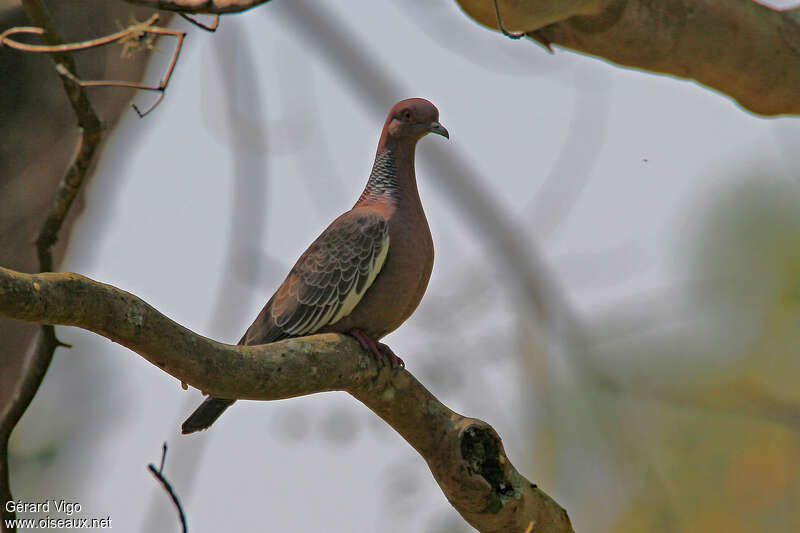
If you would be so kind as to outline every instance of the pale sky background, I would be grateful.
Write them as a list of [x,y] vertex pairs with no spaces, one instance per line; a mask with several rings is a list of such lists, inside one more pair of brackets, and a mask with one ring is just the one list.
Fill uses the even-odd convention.
[[[417,177],[436,246],[436,263],[426,297],[414,317],[385,340],[406,360],[407,368],[453,410],[488,421],[497,429],[514,464],[534,483],[542,466],[525,455],[535,419],[526,418],[526,377],[517,348],[518,289],[429,165],[434,150],[452,152],[473,168],[493,197],[538,246],[570,302],[592,323],[637,295],[684,282],[687,244],[705,210],[723,189],[745,178],[749,169],[766,169],[779,179],[797,176],[800,160],[788,141],[800,138],[797,119],[762,119],[742,110],[731,100],[691,82],[626,69],[560,49],[552,57],[530,42],[508,40],[473,23],[451,2],[349,2],[291,0],[333,16],[392,78],[403,81],[379,113],[359,99],[319,54],[283,0],[223,20],[217,34],[207,34],[177,20],[174,25],[190,32],[163,104],[143,121],[128,111],[107,142],[62,267],[135,293],[171,318],[201,334],[226,342],[236,342],[302,251],[334,217],[351,206],[366,183],[385,113],[398,98],[424,97],[436,104],[451,141],[429,135],[418,146]],[[418,454],[371,412],[343,392],[275,402],[239,402],[207,432],[180,437],[180,423],[202,399],[198,391],[182,392],[179,382],[131,352],[91,333],[58,327],[60,338],[76,348],[59,352],[21,431],[56,434],[75,422],[87,428],[86,438],[63,453],[46,474],[54,482],[45,497],[65,497],[81,503],[84,517],[111,515],[115,531],[178,531],[175,512],[144,466],[160,459],[162,440],[170,446],[165,471],[183,500],[191,531],[470,532],[447,502]],[[562,485],[541,487],[567,508],[577,531],[601,531],[613,522],[625,487],[602,503],[590,492],[610,476],[600,468],[585,472],[586,491],[565,478]],[[546,233],[536,194],[555,167],[564,179],[585,178],[586,185],[561,225]],[[250,188],[243,199],[257,221],[235,272],[226,272],[236,159]],[[477,304],[463,306],[457,295],[466,289],[478,293]],[[37,429],[36,416],[61,421]],[[165,60],[172,45],[162,40],[158,46]],[[373,73],[363,71],[361,83],[371,84]],[[150,77],[159,78],[159,65],[153,63]],[[64,399],[84,395],[83,405]],[[153,501],[163,508],[153,515]]]

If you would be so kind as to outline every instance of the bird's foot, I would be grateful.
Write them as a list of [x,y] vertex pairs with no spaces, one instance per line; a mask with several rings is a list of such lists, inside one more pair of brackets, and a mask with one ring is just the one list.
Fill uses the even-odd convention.
[[377,342],[364,332],[358,329],[353,329],[348,333],[355,338],[366,352],[367,350],[380,364],[385,357],[393,368],[404,367],[404,361],[393,352],[389,346],[383,343]]
[[395,354],[389,346],[384,343],[376,343],[378,347],[389,360],[392,368],[396,368],[400,367],[404,368],[404,361],[400,357]]

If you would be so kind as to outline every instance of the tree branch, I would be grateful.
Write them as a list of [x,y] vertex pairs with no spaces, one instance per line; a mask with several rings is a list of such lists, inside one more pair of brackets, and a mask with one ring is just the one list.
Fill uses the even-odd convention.
[[[606,59],[621,65],[691,79],[730,96],[748,110],[762,115],[800,114],[800,21],[799,9],[778,10],[752,0],[498,0],[503,26],[510,31],[530,33],[553,44]],[[456,0],[462,9],[477,22],[492,29],[500,30],[493,0]]]
[[238,13],[270,1],[271,0],[126,0],[130,3],[144,6],[152,8],[183,13],[210,14],[215,14]]
[[218,397],[258,400],[276,400],[338,389],[350,393],[388,423],[423,456],[448,500],[469,523],[482,532],[525,532],[534,523],[536,533],[573,531],[567,514],[557,503],[522,476],[506,457],[500,437],[486,422],[458,415],[441,403],[405,369],[379,368],[355,340],[343,335],[327,334],[291,339],[261,346],[236,346],[220,343],[196,334],[164,316],[138,297],[114,287],[71,273],[24,274],[0,267],[0,316],[37,323],[70,325],[93,331],[125,346],[180,380]]
[[160,483],[170,498],[178,513],[183,533],[187,533],[188,527],[185,513],[182,505],[172,485],[163,473],[167,449],[167,445],[164,441],[162,448],[162,455],[159,469],[156,469],[153,463],[148,464],[148,469],[159,483]]
[[[79,121],[79,125],[87,132],[101,131],[101,123],[95,114],[83,88],[90,87],[123,87],[158,92],[156,100],[142,112],[134,102],[130,104],[140,118],[146,117],[162,100],[177,63],[186,33],[155,25],[159,20],[159,14],[154,14],[144,22],[134,22],[126,28],[112,34],[76,43],[64,43],[60,37],[56,38],[52,23],[47,16],[30,16],[31,20],[43,25],[43,27],[14,27],[0,33],[0,44],[20,51],[38,53],[50,53],[56,64],[56,70],[61,78]],[[134,81],[120,80],[82,80],[77,77],[74,61],[68,53],[119,43],[123,45],[122,57],[132,57],[137,50],[144,48],[153,49],[156,36],[171,36],[176,38],[176,44],[169,64],[158,85],[150,85]],[[46,44],[27,44],[9,37],[21,34],[43,35]],[[218,24],[218,15],[211,26],[206,26],[181,13],[181,15],[195,25],[209,31],[215,31]],[[39,0],[23,0],[26,5],[31,4],[34,14],[36,8],[45,9]]]
[[[60,183],[52,206],[38,236],[36,243],[40,270],[53,270],[52,248],[83,181],[102,136],[102,123],[96,113],[84,89],[72,80],[76,71],[74,60],[68,53],[59,51],[52,53],[51,57],[61,78],[67,96],[73,109],[82,132],[71,164]],[[45,325],[36,339],[33,351],[27,358],[16,389],[9,402],[0,412],[0,501],[5,502],[13,499],[10,489],[8,457],[8,441],[12,432],[34,398],[49,367],[56,348],[65,345],[58,340],[52,325]],[[29,19],[44,30],[43,40],[51,45],[58,45],[63,41],[44,4],[39,0],[23,0],[22,4]],[[0,525],[1,530],[15,531],[13,527],[5,527],[6,520],[15,518],[15,512],[8,510],[4,504],[0,513],[4,523]]]

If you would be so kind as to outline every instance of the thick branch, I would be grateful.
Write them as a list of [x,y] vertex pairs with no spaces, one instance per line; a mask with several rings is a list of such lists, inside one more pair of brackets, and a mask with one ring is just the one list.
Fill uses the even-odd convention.
[[[692,79],[730,96],[746,109],[763,115],[800,114],[800,12],[796,9],[780,11],[753,0],[498,0],[503,26],[510,31],[535,32],[536,39],[607,59],[625,66]],[[481,24],[493,29],[499,29],[493,0],[456,0],[468,15]]]
[[351,337],[329,334],[292,339],[261,346],[231,346],[200,336],[174,322],[134,295],[76,274],[24,274],[0,267],[0,316],[45,324],[73,325],[98,333],[131,349],[173,376],[215,396],[259,400],[274,400],[333,390],[347,391],[385,420],[422,455],[447,498],[469,523],[482,532],[525,532],[533,522],[536,533],[573,531],[566,512],[554,501],[517,472],[506,456],[500,438],[488,424],[453,412],[439,401],[405,369],[379,368]]

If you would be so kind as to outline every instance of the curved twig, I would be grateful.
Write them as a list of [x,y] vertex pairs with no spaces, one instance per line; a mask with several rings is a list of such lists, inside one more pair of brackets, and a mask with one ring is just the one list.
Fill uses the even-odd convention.
[[[155,101],[142,112],[135,103],[130,104],[141,119],[149,113],[161,102],[176,65],[186,33],[181,31],[155,26],[159,19],[159,14],[154,14],[145,21],[133,24],[127,28],[109,35],[75,43],[57,44],[28,44],[9,38],[13,35],[24,34],[45,35],[45,29],[38,27],[13,27],[0,34],[0,44],[21,51],[37,53],[63,53],[85,50],[118,42],[123,45],[123,55],[129,55],[145,41],[145,47],[152,48],[152,41],[145,37],[149,35],[162,35],[176,37],[176,45],[171,60],[165,73],[156,87],[137,82],[121,80],[81,80],[74,74],[74,69],[57,60],[56,69],[61,76],[82,87],[125,87],[158,92],[159,94]],[[212,32],[217,28],[218,16],[213,27],[206,27],[195,21],[190,21]]]
[[160,465],[158,469],[151,463],[147,465],[148,469],[159,482],[170,497],[179,515],[179,519],[181,523],[183,533],[187,533],[188,528],[185,513],[182,505],[172,485],[163,474],[167,449],[167,445],[165,441],[162,446],[162,455]]
[[518,40],[524,37],[528,37],[540,45],[551,54],[555,54],[550,41],[537,31],[510,32],[510,31],[506,29],[503,23],[498,3],[498,0],[494,0],[494,6],[497,25],[503,35],[513,40]]
[[22,51],[39,53],[46,52],[67,52],[84,50],[109,44],[122,40],[132,35],[139,40],[145,32],[160,33],[154,30],[168,30],[164,28],[153,27],[159,19],[159,14],[154,14],[147,20],[133,25],[113,34],[93,39],[75,43],[55,44],[33,44],[23,43],[9,38],[10,35],[27,34],[44,35],[45,29],[38,27],[13,27],[0,34],[0,44]]
[[524,32],[509,32],[505,27],[503,23],[499,8],[498,1],[494,0],[494,6],[496,17],[496,21],[499,28],[504,35],[514,40],[517,40],[525,37],[526,33]]
[[199,28],[209,32],[216,32],[219,26],[220,20],[220,15],[214,15],[211,25],[207,25],[182,12],[178,12],[178,15],[185,20]]

